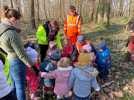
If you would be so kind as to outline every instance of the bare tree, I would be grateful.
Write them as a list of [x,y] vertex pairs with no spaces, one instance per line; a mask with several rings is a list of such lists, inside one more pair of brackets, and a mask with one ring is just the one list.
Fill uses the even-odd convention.
[[15,7],[13,5],[13,0],[10,0],[11,4],[11,8]]
[[34,0],[29,0],[31,1],[30,5],[31,3],[30,8],[31,6],[31,25],[34,30],[36,28],[35,19],[34,4]]
[[134,4],[134,0],[0,0],[0,2],[1,6],[5,5],[9,5],[10,7],[15,8],[21,11],[22,15],[23,15],[22,19],[24,23],[30,24],[34,29],[36,26],[36,24],[40,23],[40,20],[55,19],[59,20],[62,24],[64,18],[67,13],[69,5],[75,5],[79,13],[82,17],[85,23],[88,22],[94,22],[102,23],[106,22],[108,26],[110,23],[110,18],[119,17],[133,17],[134,15],[134,8],[133,10]]

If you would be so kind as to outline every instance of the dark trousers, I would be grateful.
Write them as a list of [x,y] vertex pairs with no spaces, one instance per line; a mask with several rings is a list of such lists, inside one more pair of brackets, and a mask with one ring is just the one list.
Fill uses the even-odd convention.
[[43,62],[43,61],[46,56],[46,54],[48,49],[48,45],[39,45],[40,50],[41,62]]
[[98,69],[99,73],[99,77],[103,80],[107,80],[108,79],[109,69],[107,66],[101,66],[100,68],[100,65]]
[[0,99],[1,100],[17,100],[17,98],[15,94],[15,91],[10,92],[7,96],[6,96]]

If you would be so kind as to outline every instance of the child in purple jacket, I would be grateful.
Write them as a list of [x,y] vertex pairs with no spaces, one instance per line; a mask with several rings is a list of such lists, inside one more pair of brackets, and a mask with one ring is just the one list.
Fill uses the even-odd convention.
[[65,99],[66,100],[70,100],[70,91],[68,82],[69,80],[70,75],[72,68],[72,66],[70,66],[70,59],[66,57],[63,57],[58,63],[58,68],[54,71],[48,73],[44,72],[41,73],[41,77],[47,78],[50,79],[55,79],[55,83],[54,92],[57,96],[57,100]]

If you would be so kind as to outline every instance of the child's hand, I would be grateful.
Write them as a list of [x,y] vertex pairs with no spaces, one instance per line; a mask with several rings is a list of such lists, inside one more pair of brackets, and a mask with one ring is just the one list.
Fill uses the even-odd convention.
[[72,95],[72,91],[69,91],[69,97],[73,96]]
[[94,77],[98,77],[97,76],[99,73],[95,67],[91,73],[90,71],[90,75]]
[[41,72],[40,75],[42,77],[44,77],[46,74],[46,72]]

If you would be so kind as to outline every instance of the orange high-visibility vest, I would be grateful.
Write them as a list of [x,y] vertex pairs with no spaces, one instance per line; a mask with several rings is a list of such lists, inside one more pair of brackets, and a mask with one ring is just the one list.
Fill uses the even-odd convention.
[[66,35],[66,36],[70,37],[75,36],[77,37],[80,33],[81,29],[81,23],[80,16],[79,15],[75,16],[73,16],[67,15],[67,18],[65,19],[64,26],[64,31]]

